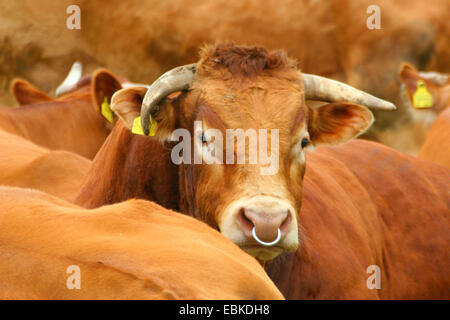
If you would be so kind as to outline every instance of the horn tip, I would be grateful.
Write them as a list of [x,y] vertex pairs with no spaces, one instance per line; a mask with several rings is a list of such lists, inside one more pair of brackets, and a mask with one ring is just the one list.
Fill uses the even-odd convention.
[[389,102],[387,102],[386,105],[386,110],[397,110],[397,108],[393,103]]
[[369,103],[369,108],[371,108],[388,111],[392,111],[397,109],[397,108],[394,104],[390,102],[385,100],[380,100],[382,101],[377,101],[376,103],[371,105]]

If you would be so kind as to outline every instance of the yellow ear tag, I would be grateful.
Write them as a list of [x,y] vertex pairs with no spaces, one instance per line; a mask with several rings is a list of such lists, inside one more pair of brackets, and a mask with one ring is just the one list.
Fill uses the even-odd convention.
[[101,105],[101,113],[111,124],[113,121],[113,115],[108,102],[107,97],[104,97],[104,100],[102,104]]
[[133,134],[144,135],[144,133],[141,124],[141,116],[134,118],[133,122],[132,131]]
[[417,89],[415,93],[413,95],[413,106],[416,108],[429,108],[433,106],[433,98],[429,91],[427,89],[425,84],[423,80],[419,80],[417,83]]
[[[132,133],[140,135],[145,135],[142,128],[141,123],[141,116],[137,117],[133,120]],[[156,132],[157,126],[157,122],[153,120],[151,116],[150,117],[149,132],[149,136],[154,136]]]

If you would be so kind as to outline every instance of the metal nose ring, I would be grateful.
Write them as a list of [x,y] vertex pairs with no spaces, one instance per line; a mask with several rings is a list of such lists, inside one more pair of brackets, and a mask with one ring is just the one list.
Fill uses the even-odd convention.
[[252,235],[255,240],[262,245],[267,246],[272,246],[276,244],[280,241],[281,237],[281,232],[279,228],[278,227],[277,233],[277,237],[274,241],[270,242],[265,242],[259,239],[256,234],[256,229],[254,226],[252,230]]

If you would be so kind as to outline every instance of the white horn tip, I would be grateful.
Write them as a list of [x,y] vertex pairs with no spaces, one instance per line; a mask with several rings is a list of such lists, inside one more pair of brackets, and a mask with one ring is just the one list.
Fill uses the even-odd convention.
[[76,61],[77,62],[74,62],[67,76],[63,82],[57,87],[56,92],[56,96],[58,96],[71,90],[81,78],[82,72],[82,65],[80,62]]
[[396,110],[397,108],[394,104],[388,101],[378,98],[375,97],[375,100],[373,100],[366,104],[362,104],[370,108],[389,111]]
[[394,104],[390,102],[386,102],[383,107],[386,110],[396,110],[397,108]]
[[392,103],[387,101],[381,100],[383,101],[377,101],[377,103],[370,105],[372,104],[367,104],[366,106],[370,108],[389,111],[395,110],[398,108]]

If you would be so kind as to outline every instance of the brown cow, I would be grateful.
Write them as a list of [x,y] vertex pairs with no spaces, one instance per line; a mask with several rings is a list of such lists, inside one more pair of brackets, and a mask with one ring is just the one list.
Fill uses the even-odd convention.
[[[283,299],[282,295],[255,260],[243,252],[229,240],[199,221],[163,208],[156,204],[141,200],[133,200],[92,210],[86,210],[41,192],[15,188],[0,187],[0,299]],[[79,283],[74,278],[79,274]]]
[[99,70],[91,76],[87,76],[81,79],[77,87],[72,91],[54,100],[24,80],[16,80],[12,86],[13,93],[21,108],[0,108],[0,129],[23,137],[37,144],[53,150],[66,150],[74,152],[88,158],[93,158],[111,130],[111,124],[97,112],[106,98],[109,102],[113,93],[122,87],[118,79],[107,70]]
[[[401,68],[400,75],[405,86],[407,99],[413,111],[422,122],[416,121],[417,126],[420,128],[430,129],[420,131],[421,135],[421,147],[417,157],[445,166],[450,169],[450,78],[446,75],[433,72],[418,72],[415,68],[408,64],[404,64]],[[418,89],[419,81],[422,88],[422,90],[426,89],[430,96],[430,104],[424,108],[418,108],[414,107],[414,96]]]
[[91,161],[79,155],[67,151],[59,150],[49,150],[43,147],[37,145],[21,137],[0,130],[0,185],[5,185],[36,189],[41,190],[68,201],[73,201],[76,194],[83,180],[91,165]]
[[[153,95],[157,99],[140,107],[147,88],[132,88],[119,91],[113,97],[111,108],[119,115],[129,130],[133,127],[134,120],[141,112],[143,121],[148,121],[151,112],[158,123],[157,138],[170,144],[173,130],[180,129],[192,134],[188,142],[205,147],[214,147],[212,137],[208,136],[207,128],[218,128],[224,133],[229,129],[269,128],[279,130],[281,167],[274,174],[260,175],[266,168],[262,165],[202,165],[194,166],[184,163],[179,166],[179,188],[184,191],[178,209],[197,217],[202,218],[260,260],[271,260],[284,250],[293,251],[298,247],[297,223],[296,218],[301,200],[301,179],[305,166],[304,149],[307,144],[338,144],[351,139],[369,127],[373,120],[371,112],[364,107],[349,103],[331,103],[316,110],[309,110],[304,103],[305,98],[328,100],[339,99],[392,109],[393,105],[340,83],[309,75],[302,75],[291,60],[281,51],[269,52],[261,47],[250,47],[223,44],[205,47],[199,65],[174,70],[161,77],[147,94],[147,99]],[[129,141],[132,136],[120,124],[105,144],[104,150],[111,148],[123,153],[123,147],[128,148],[132,161],[124,163],[123,157],[112,157],[102,149],[88,179],[96,180],[95,185],[88,182],[82,188],[77,202],[85,206],[97,206],[98,202],[115,196],[115,189],[131,187],[133,193],[142,196],[153,192],[146,184],[151,175],[160,176],[162,172],[173,171],[175,161],[168,159],[170,150],[157,162],[143,162],[138,166],[133,157],[146,157],[148,153],[162,153],[148,147],[138,148],[147,141],[141,137]],[[157,201],[176,186],[172,175],[165,176],[171,183],[160,186],[157,181],[152,181],[153,189],[162,191],[162,195],[154,191],[154,198],[148,198]],[[153,110],[149,111],[148,106],[156,106],[160,100],[172,92],[190,87],[190,91],[166,102],[157,115]],[[277,246],[264,247],[256,243],[253,232],[264,242],[270,242],[276,238],[283,238]],[[137,171],[135,176],[125,175],[123,180],[119,178],[125,166]],[[106,181],[109,191],[105,191],[97,182],[112,177],[112,181]],[[203,121],[203,128],[194,128],[194,121]],[[199,148],[195,148],[188,160],[195,159]],[[169,201],[168,205],[175,207],[174,201]],[[189,83],[176,83],[187,79]],[[102,200],[95,197],[100,193]],[[271,153],[278,155],[274,148]],[[274,104],[283,108],[273,108]],[[191,84],[195,73],[195,82]],[[242,156],[236,152],[236,158]]]
[[[303,186],[302,206],[299,217],[300,247],[296,253],[286,256],[282,255],[267,266],[267,271],[287,299],[352,299],[449,298],[449,278],[440,271],[448,268],[449,261],[448,250],[449,241],[447,220],[450,204],[448,192],[450,176],[446,171],[374,143],[358,140],[340,147],[325,149],[321,147],[309,155]],[[119,122],[93,164],[78,201],[88,203],[90,207],[116,202],[132,197],[147,198],[176,208],[176,201],[185,191],[181,189],[177,191],[177,173],[172,164],[167,150],[158,147],[158,143],[150,138],[133,135]],[[365,284],[369,274],[365,270],[371,265],[378,265],[381,269],[381,290],[369,290]]]
[[[199,64],[175,70],[161,77],[144,98],[145,88],[121,90],[114,95],[112,107],[121,118],[97,156],[76,201],[89,207],[121,201],[130,197],[147,198],[201,219],[231,238],[245,250],[262,260],[272,259],[283,251],[294,250],[299,239],[300,245],[295,254],[277,257],[269,268],[270,274],[287,298],[349,298],[448,297],[448,276],[436,282],[440,271],[448,267],[448,225],[439,222],[449,211],[449,173],[439,168],[372,143],[360,141],[329,151],[318,150],[316,158],[309,160],[303,187],[303,210],[299,213],[302,200],[302,178],[305,167],[305,144],[334,144],[347,140],[364,130],[371,122],[370,112],[363,107],[347,103],[332,103],[317,110],[307,109],[304,99],[319,91],[312,87],[308,77],[299,73],[280,52],[268,52],[263,49],[220,45],[204,49]],[[149,113],[157,123],[156,136],[160,141],[169,137],[172,129],[181,127],[193,132],[195,119],[201,119],[211,128],[280,128],[280,171],[272,176],[260,176],[258,165],[196,165],[180,164],[176,170],[171,158],[170,142],[160,147],[156,139],[132,134],[129,130],[144,100],[141,117]],[[368,290],[366,268],[376,263],[382,270],[382,291]],[[263,247],[252,239],[252,226],[265,228],[257,236],[267,242],[275,238],[278,226],[285,238],[274,247]],[[169,92],[189,88],[173,79],[173,74],[193,82],[188,91],[161,101],[159,111],[152,108]],[[193,136],[204,145],[212,144],[203,127],[203,134]],[[416,267],[424,271],[420,278],[410,270]],[[330,89],[335,83],[325,83],[321,88]],[[405,248],[398,248],[401,237],[405,240]],[[418,257],[409,262],[407,254]],[[170,90],[165,88],[166,84],[174,85]],[[432,255],[434,266],[428,265]],[[423,282],[415,283],[412,279],[419,279]],[[149,102],[147,97],[158,98]]]

